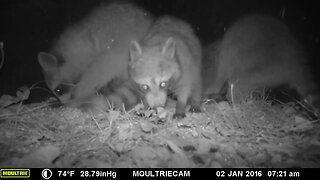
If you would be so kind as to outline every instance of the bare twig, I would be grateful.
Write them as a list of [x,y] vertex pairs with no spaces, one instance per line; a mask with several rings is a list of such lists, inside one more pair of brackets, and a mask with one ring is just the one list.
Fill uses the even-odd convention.
[[1,54],[0,65],[0,70],[3,66],[5,58],[5,54],[3,49],[4,45],[4,43],[2,42],[0,42],[0,50]]

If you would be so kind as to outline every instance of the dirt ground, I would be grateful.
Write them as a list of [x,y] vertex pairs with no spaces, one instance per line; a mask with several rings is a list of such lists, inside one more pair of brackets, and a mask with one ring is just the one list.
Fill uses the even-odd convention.
[[144,109],[142,105],[138,105],[133,109],[126,112],[114,111],[95,113],[84,113],[77,109],[61,107],[57,108],[52,108],[46,103],[24,105],[20,103],[7,105],[2,104],[0,111],[0,167],[98,167],[141,167],[145,168],[154,167],[212,167],[216,168],[221,167],[320,167],[320,120],[311,120],[308,116],[298,112],[293,104],[283,104],[271,105],[269,101],[252,99],[243,103],[232,106],[226,102],[203,104],[203,113],[187,113],[187,117],[181,120],[171,119],[174,112],[174,101],[170,102],[168,107],[158,114],[153,111]]

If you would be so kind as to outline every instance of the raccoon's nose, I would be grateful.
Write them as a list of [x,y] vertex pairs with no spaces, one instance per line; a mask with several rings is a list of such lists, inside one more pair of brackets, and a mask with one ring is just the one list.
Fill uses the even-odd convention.
[[164,107],[166,102],[166,94],[164,93],[149,93],[151,94],[147,94],[146,99],[148,103],[148,105],[152,108],[160,107]]
[[154,99],[150,100],[149,98],[148,103],[149,107],[151,108],[164,107],[164,103],[161,102],[161,101]]
[[159,107],[164,107],[164,104],[160,103],[156,104],[152,104],[152,106],[149,106],[153,109],[155,109]]

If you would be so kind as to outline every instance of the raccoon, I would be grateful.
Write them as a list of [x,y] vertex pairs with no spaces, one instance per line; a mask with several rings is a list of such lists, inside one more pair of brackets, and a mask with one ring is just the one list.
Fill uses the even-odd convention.
[[202,87],[201,78],[202,49],[199,41],[190,25],[183,21],[169,16],[162,16],[152,26],[145,37],[140,42],[136,41],[132,41],[130,45],[129,75],[132,80],[137,86],[145,102],[152,108],[165,106],[167,98],[168,91],[172,91],[177,97],[176,111],[173,117],[179,119],[185,117],[185,109],[189,99],[192,106],[191,107],[191,111],[197,112],[201,111],[199,105],[201,98]]
[[231,26],[222,39],[206,47],[204,51],[204,64],[203,75],[204,96],[209,97],[212,95],[227,94],[227,99],[231,101],[231,93],[230,89],[224,87],[229,83],[234,84],[233,93],[234,102],[236,103],[240,101],[242,97],[255,90],[275,87],[285,84],[287,84],[296,89],[298,93],[310,103],[319,103],[319,88],[312,76],[308,67],[306,55],[301,45],[293,36],[286,25],[279,20],[267,16],[257,15],[252,15],[241,18]]
[[129,3],[110,3],[101,5],[95,9],[81,21],[73,25],[65,30],[53,45],[52,49],[48,52],[40,52],[38,55],[38,60],[43,70],[46,81],[48,86],[57,97],[63,104],[69,104],[73,106],[77,104],[82,100],[93,96],[101,88],[108,85],[111,80],[115,78],[119,78],[128,79],[129,45],[132,40],[138,40],[144,37],[153,20],[151,15],[141,8]]

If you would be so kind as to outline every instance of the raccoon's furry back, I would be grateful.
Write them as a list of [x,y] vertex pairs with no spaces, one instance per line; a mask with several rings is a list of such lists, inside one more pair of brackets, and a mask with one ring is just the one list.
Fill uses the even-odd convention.
[[[111,48],[116,48],[115,47],[124,45],[122,44],[113,43],[123,36],[128,36],[136,34],[144,34],[146,30],[143,28],[132,28],[136,26],[141,27],[149,26],[151,21],[148,17],[148,13],[142,9],[130,3],[113,3],[111,4],[103,4],[95,9],[80,22],[68,27],[65,32],[61,35],[55,43],[52,49],[53,54],[56,54],[62,58],[66,67],[69,65],[74,67],[80,70],[84,70],[90,63],[94,61],[96,56],[107,52]],[[119,42],[122,43],[121,38]]]
[[198,67],[201,67],[202,61],[202,50],[201,45],[199,40],[195,35],[193,28],[187,23],[181,20],[171,16],[163,16],[157,20],[153,25],[151,29],[148,31],[148,35],[144,38],[145,45],[152,45],[161,42],[165,41],[167,38],[172,37],[176,37],[175,39],[179,44],[180,42],[178,41],[184,41],[180,43],[186,44],[187,50],[191,53],[193,57],[193,61],[195,62]]
[[[255,90],[267,87],[274,87],[284,84],[288,84],[293,87],[306,99],[310,94],[314,98],[318,99],[314,92],[320,89],[313,79],[310,73],[309,67],[307,65],[307,58],[302,46],[294,37],[286,25],[278,19],[260,15],[251,15],[239,19],[226,32],[222,40],[217,41],[215,45],[212,45],[206,48],[204,60],[206,64],[210,64],[216,66],[207,68],[204,74],[204,94],[219,94],[223,86],[226,82],[233,83],[234,87],[233,91],[235,100],[239,100],[247,94]],[[230,101],[230,88],[228,94]]]

